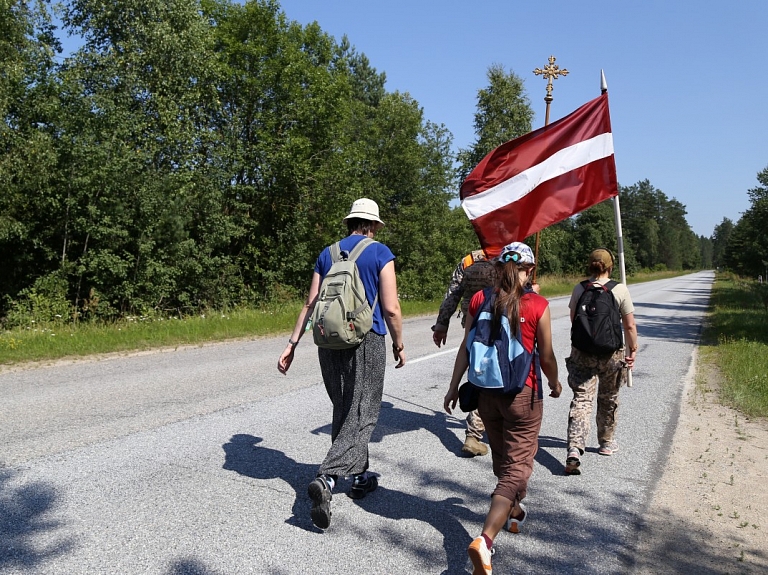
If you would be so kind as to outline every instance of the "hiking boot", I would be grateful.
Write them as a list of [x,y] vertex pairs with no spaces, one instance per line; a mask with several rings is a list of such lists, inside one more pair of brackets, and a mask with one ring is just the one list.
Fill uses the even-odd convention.
[[473,568],[472,575],[492,575],[492,571],[491,558],[493,553],[487,547],[484,537],[481,536],[474,539],[468,548],[467,552]]
[[520,529],[527,519],[527,511],[525,506],[521,503],[518,504],[522,511],[522,516],[514,519],[511,513],[505,525],[506,530],[512,533],[520,533]]
[[573,447],[568,449],[568,450],[565,468],[565,475],[581,475],[580,466],[580,453],[579,448]]
[[619,447],[616,442],[611,441],[602,444],[598,450],[598,454],[606,456],[610,456],[618,452]]
[[378,481],[375,476],[364,473],[364,474],[355,475],[352,487],[348,493],[349,497],[356,499],[362,499],[369,493],[375,490],[378,485]]
[[320,529],[327,529],[330,524],[331,516],[330,503],[332,499],[332,492],[326,480],[323,476],[318,476],[308,485],[308,494],[312,502],[312,507],[310,513],[313,524]]
[[483,443],[472,436],[467,436],[462,448],[461,452],[469,456],[485,456],[488,452],[488,446]]

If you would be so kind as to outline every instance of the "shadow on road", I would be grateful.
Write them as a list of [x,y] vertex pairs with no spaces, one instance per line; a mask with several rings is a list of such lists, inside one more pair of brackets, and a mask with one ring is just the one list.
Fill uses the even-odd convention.
[[173,563],[166,573],[166,575],[219,575],[218,572],[209,569],[199,561],[194,559],[180,559]]
[[[396,407],[391,402],[382,401],[379,420],[371,438],[372,443],[381,442],[386,436],[424,429],[436,436],[446,450],[460,456],[463,443],[463,433],[461,434],[462,438],[457,437],[453,429],[465,430],[465,424],[463,420],[458,420],[443,412],[435,411],[430,414],[410,411]],[[332,427],[328,424],[315,429],[310,432],[317,435],[325,434],[330,436]],[[400,401],[404,401],[399,398],[394,398]]]
[[64,539],[44,547],[35,543],[37,538],[48,540],[53,539],[48,532],[52,532],[62,526],[61,522],[45,518],[55,509],[57,496],[53,486],[40,482],[33,483],[13,488],[9,486],[13,475],[12,471],[0,469],[0,570],[6,567],[16,567],[34,571],[36,567],[68,552],[75,546],[71,540]]
[[319,531],[311,522],[308,511],[310,505],[307,493],[307,485],[315,476],[317,469],[317,464],[310,464],[300,463],[289,457],[280,451],[258,445],[264,439],[247,434],[236,434],[222,447],[225,453],[225,461],[222,469],[234,471],[242,475],[257,479],[281,479],[287,482],[295,492],[294,504],[292,508],[292,516],[286,520],[287,523],[309,531]]

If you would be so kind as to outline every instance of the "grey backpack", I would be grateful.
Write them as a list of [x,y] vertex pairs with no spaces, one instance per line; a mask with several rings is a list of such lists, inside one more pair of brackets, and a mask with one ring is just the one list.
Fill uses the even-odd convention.
[[360,255],[374,240],[364,237],[350,253],[341,251],[339,242],[329,247],[332,265],[320,286],[318,297],[312,316],[313,341],[320,347],[330,349],[347,349],[359,345],[373,326],[373,309],[377,305],[378,293],[371,307],[367,300],[364,285],[360,277],[356,262]]

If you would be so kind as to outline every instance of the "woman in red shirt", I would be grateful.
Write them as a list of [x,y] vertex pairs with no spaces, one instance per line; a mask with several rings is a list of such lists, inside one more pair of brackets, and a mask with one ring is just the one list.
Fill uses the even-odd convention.
[[[494,538],[503,527],[516,534],[526,519],[526,511],[521,502],[525,496],[537,449],[543,410],[543,396],[534,361],[524,390],[516,394],[506,394],[493,390],[480,390],[478,410],[487,432],[493,460],[493,470],[498,480],[484,524],[481,536],[473,540],[468,549],[475,575],[491,574],[491,551]],[[496,262],[498,270],[493,311],[495,318],[506,315],[512,330],[521,329],[523,346],[530,352],[538,351],[541,369],[547,377],[551,397],[558,397],[562,390],[558,377],[558,367],[552,346],[550,313],[547,300],[524,287],[529,280],[535,266],[535,259],[530,247],[519,241],[504,247]],[[456,357],[451,383],[444,399],[444,408],[449,415],[457,405],[459,385],[468,367],[467,339],[477,313],[485,299],[483,291],[476,293],[470,302],[464,338]]]

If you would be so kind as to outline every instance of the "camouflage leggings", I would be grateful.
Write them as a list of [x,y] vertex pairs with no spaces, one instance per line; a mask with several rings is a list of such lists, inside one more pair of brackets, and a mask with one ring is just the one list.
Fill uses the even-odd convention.
[[626,377],[626,373],[623,350],[618,351],[608,358],[600,358],[589,355],[572,348],[570,357],[565,360],[568,373],[568,383],[574,394],[570,407],[567,434],[567,447],[577,447],[583,454],[590,429],[590,418],[597,385],[597,409],[596,420],[598,441],[601,445],[613,441],[617,422],[616,413],[619,403],[618,395],[620,388]]

